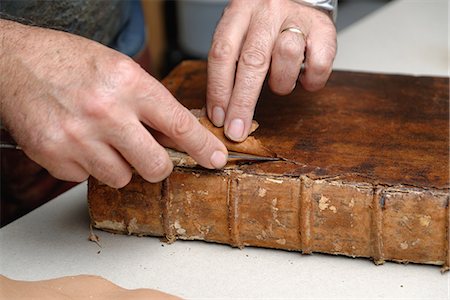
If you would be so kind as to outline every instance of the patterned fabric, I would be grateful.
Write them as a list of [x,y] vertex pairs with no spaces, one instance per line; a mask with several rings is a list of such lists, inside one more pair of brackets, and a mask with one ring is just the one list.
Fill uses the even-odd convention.
[[60,0],[56,1],[42,0],[2,0],[0,6],[1,17],[22,23],[28,25],[32,25],[70,32],[99,42],[106,45],[111,44],[128,18],[129,16],[130,1],[112,0]]

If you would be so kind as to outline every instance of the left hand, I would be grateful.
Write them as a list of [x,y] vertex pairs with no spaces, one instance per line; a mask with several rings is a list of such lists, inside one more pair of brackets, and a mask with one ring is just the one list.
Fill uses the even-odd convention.
[[[288,0],[231,0],[216,28],[208,58],[207,107],[208,116],[217,127],[224,126],[227,137],[235,141],[242,141],[248,136],[256,103],[266,76],[270,68],[269,86],[273,92],[282,95],[290,94],[299,80],[306,90],[313,91],[323,88],[331,73],[332,65],[336,52],[336,30],[332,20],[325,12]],[[304,70],[300,72],[304,62]],[[291,31],[286,28],[296,28]]]

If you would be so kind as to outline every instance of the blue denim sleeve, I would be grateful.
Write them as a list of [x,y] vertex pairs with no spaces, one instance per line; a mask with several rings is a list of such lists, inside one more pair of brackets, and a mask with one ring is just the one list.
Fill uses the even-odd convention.
[[130,0],[129,4],[127,9],[129,10],[128,17],[124,24],[124,25],[110,46],[114,49],[119,51],[131,57],[135,56],[137,54],[145,47],[146,40],[146,36],[145,23],[141,3],[139,0]]

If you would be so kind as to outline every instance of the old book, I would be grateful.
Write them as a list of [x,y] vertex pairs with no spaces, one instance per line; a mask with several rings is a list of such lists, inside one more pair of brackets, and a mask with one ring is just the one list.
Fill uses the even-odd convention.
[[[309,93],[299,87],[288,97],[279,97],[264,88],[254,117],[261,125],[252,135],[284,160],[273,162],[231,164],[222,170],[214,171],[204,169],[192,163],[180,162],[169,178],[160,183],[152,184],[135,175],[130,184],[122,189],[112,189],[94,179],[90,178],[88,196],[92,224],[97,228],[121,233],[165,237],[169,242],[177,239],[206,241],[228,244],[238,247],[250,246],[276,248],[307,253],[317,252],[371,258],[378,264],[387,260],[439,265],[446,269],[450,266],[449,153],[449,78],[417,77],[335,71],[323,91]],[[202,108],[205,100],[206,63],[189,61],[181,64],[164,80],[165,84],[182,103],[190,108]]]

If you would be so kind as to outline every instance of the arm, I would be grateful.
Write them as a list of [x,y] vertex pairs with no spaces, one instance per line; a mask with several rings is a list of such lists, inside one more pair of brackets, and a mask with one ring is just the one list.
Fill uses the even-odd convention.
[[[156,80],[144,71],[128,57],[91,40],[63,32],[24,25],[0,19],[0,96],[2,121],[28,156],[44,167],[57,178],[73,181],[84,181],[90,174],[112,187],[122,187],[131,180],[131,165],[147,180],[153,182],[159,181],[168,176],[172,169],[172,164],[161,143],[173,145],[186,151],[203,166],[209,168],[219,168],[225,165],[227,150],[221,142],[199,124],[195,117],[185,108]],[[144,126],[151,128],[153,136]]]

